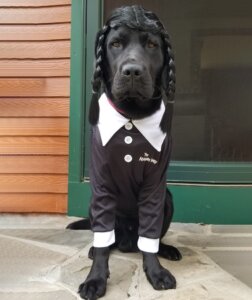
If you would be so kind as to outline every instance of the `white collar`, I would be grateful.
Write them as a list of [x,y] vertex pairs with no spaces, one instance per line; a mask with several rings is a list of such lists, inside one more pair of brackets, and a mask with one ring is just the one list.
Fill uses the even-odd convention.
[[[99,115],[99,119],[98,126],[100,133],[103,147],[105,146],[117,131],[128,123],[130,119],[125,117],[118,112],[109,102],[105,93],[103,93],[99,100],[99,109],[100,107]],[[160,152],[164,140],[166,136],[166,133],[163,133],[159,127],[160,121],[164,113],[165,109],[163,102],[161,103],[160,109],[150,116],[142,119],[136,120],[130,120],[134,125],[141,133],[146,139],[156,150]]]

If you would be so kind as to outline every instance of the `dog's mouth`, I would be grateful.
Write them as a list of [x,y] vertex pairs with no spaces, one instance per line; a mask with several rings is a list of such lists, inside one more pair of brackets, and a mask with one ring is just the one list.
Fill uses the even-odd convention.
[[129,97],[125,100],[129,103],[135,104],[139,107],[146,108],[144,107],[149,107],[151,103],[151,101],[147,101],[149,100],[143,97]]
[[136,119],[140,119],[152,114],[157,110],[158,110],[160,106],[161,98],[160,93],[159,96],[154,93],[151,97],[147,97],[144,95],[139,91],[133,94],[132,92],[124,91],[124,93],[116,94],[116,95],[112,93],[107,90],[106,92],[109,98],[113,103],[113,105],[120,113],[129,118]]
[[122,76],[120,76],[120,73],[116,73],[112,80],[109,80],[109,85],[106,92],[114,104],[116,108],[126,116],[131,118],[138,119],[145,117],[152,114],[159,108],[160,104],[160,90],[156,86],[153,81],[151,76],[149,76],[147,72],[140,80],[135,80],[133,84],[132,84],[131,80],[127,80]]
[[124,103],[130,105],[136,105],[137,107],[144,108],[150,106],[150,102],[151,102],[149,98],[145,97],[144,95],[139,92],[135,92],[129,91],[131,92],[127,92],[118,99],[117,102]]

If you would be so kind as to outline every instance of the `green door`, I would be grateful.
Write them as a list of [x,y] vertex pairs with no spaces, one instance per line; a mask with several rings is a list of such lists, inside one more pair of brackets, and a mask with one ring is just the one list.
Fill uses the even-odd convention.
[[252,43],[252,24],[249,28],[247,20],[252,18],[252,3],[248,0],[244,0],[244,6],[234,0],[208,0],[204,1],[192,0],[187,1],[165,0],[153,1],[73,0],[72,5],[71,87],[70,124],[69,192],[69,204],[68,215],[87,216],[90,197],[90,190],[88,174],[89,148],[89,126],[86,118],[91,91],[91,81],[93,65],[93,48],[95,35],[103,20],[115,6],[137,3],[156,12],[164,23],[170,33],[175,54],[177,74],[177,88],[173,129],[174,144],[171,164],[168,173],[167,183],[173,193],[175,205],[174,221],[228,224],[252,224],[252,194],[252,105],[251,96],[252,61],[251,57]]

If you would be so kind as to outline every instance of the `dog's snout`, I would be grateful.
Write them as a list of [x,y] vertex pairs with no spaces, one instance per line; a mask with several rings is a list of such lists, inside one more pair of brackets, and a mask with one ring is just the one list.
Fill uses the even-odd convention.
[[122,68],[122,75],[129,77],[132,77],[133,78],[142,76],[143,72],[143,67],[141,65],[135,64],[125,64]]

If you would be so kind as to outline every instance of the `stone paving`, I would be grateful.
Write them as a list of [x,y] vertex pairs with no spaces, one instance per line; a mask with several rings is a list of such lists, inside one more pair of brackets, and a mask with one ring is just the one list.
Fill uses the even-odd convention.
[[[103,299],[112,300],[123,299],[136,300],[206,300],[252,300],[252,226],[218,226],[174,223],[164,240],[167,243],[178,247],[184,258],[178,262],[172,262],[162,259],[161,263],[173,273],[177,280],[177,290],[154,291],[146,279],[142,267],[142,260],[140,253],[126,254],[117,251],[113,251],[110,258],[110,275],[106,295]],[[78,286],[85,278],[91,266],[91,262],[87,257],[88,250],[92,243],[92,233],[88,231],[71,231],[65,229],[66,225],[77,219],[58,215],[16,215],[2,214],[0,220],[0,300],[9,300],[23,299],[30,300],[64,300],[81,299],[77,293]]]

